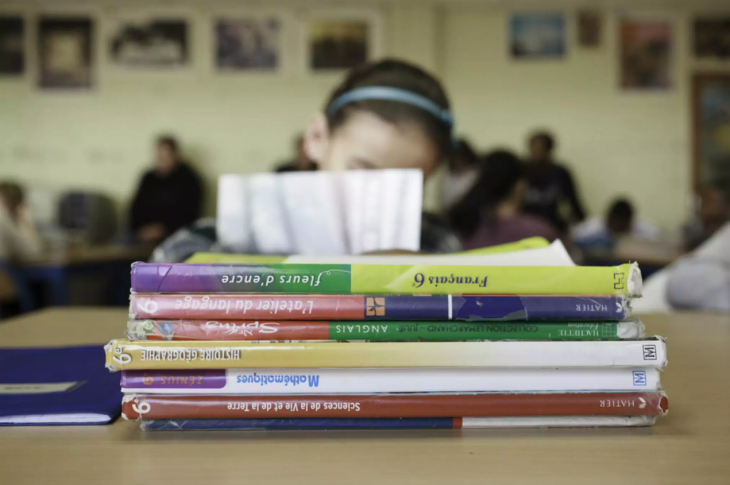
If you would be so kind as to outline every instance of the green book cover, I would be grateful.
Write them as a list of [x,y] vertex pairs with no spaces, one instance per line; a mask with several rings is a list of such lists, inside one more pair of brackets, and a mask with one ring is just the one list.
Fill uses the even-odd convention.
[[627,264],[615,267],[539,267],[519,266],[515,267],[443,266],[401,266],[351,265],[351,293],[376,294],[463,294],[467,295],[486,294],[543,295],[617,295],[640,296],[641,280],[638,265]]
[[426,322],[368,322],[346,321],[329,323],[329,336],[331,340],[405,341],[457,341],[480,340],[619,340],[645,337],[644,325],[639,321],[631,320],[622,322],[595,322],[587,323],[541,322],[537,323],[525,322]]
[[421,265],[322,265],[316,264],[232,265],[135,263],[132,268],[132,291],[140,293],[186,293],[209,292],[239,293],[326,294],[486,295],[623,295],[636,298],[641,295],[641,274],[637,264],[628,264],[612,267],[551,266],[443,266]]

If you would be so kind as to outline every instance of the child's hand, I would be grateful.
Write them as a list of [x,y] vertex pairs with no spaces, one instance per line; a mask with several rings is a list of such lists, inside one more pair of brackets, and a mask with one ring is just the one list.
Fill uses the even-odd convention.
[[143,242],[153,242],[160,241],[164,237],[165,233],[165,227],[160,223],[153,223],[141,227],[137,232],[137,237]]

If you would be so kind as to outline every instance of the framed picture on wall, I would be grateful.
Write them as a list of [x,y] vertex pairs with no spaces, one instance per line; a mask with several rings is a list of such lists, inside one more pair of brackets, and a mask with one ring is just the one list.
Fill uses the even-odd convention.
[[509,28],[509,41],[511,56],[516,59],[562,59],[566,53],[566,22],[563,14],[558,12],[531,13],[516,13],[511,16]]
[[692,28],[693,40],[693,50],[694,56],[698,59],[713,59],[726,61],[730,59],[730,14],[713,18],[698,18],[694,19]]
[[274,16],[257,17],[251,17],[225,18],[214,19],[214,39],[215,61],[217,69],[224,71],[277,71],[280,67],[282,61],[281,56],[281,20]]
[[619,43],[620,85],[623,90],[669,90],[672,85],[673,35],[671,20],[662,19],[640,18],[625,17],[619,20]]
[[374,60],[382,56],[382,24],[380,16],[375,12],[367,12],[344,11],[340,12],[315,12],[308,14],[303,23],[303,39],[305,68],[309,72],[335,72],[350,69],[365,62]]
[[730,73],[702,73],[694,75],[693,80],[692,100],[694,161],[693,166],[693,181],[695,190],[699,190],[702,185],[719,179],[730,180]]
[[94,24],[91,18],[79,16],[41,16],[38,22],[37,32],[38,64],[39,87],[51,89],[56,88],[90,88],[93,83]]
[[25,70],[25,23],[22,16],[0,15],[0,76],[13,76],[22,75]]
[[190,43],[188,22],[185,18],[174,16],[140,16],[142,17],[119,18],[112,22],[108,46],[109,57],[112,64],[122,67],[137,68],[171,68],[184,66],[189,64],[191,47]]

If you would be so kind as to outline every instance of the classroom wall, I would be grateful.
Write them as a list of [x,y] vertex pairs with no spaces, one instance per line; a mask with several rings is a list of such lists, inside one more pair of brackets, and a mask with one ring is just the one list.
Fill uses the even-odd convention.
[[508,54],[507,32],[510,11],[472,8],[448,13],[445,18],[444,75],[453,98],[460,128],[482,148],[504,146],[525,152],[527,134],[537,128],[547,128],[558,136],[557,157],[572,169],[583,199],[590,213],[603,213],[612,199],[619,195],[629,195],[638,207],[639,215],[668,228],[678,226],[687,213],[690,183],[690,132],[687,61],[683,47],[687,41],[686,20],[677,13],[667,15],[675,21],[676,52],[673,89],[668,92],[625,92],[618,89],[617,14],[611,13],[604,17],[603,41],[599,48],[591,49],[577,47],[574,18],[568,22],[568,54],[563,60],[514,61]]
[[[675,89],[665,93],[627,93],[617,90],[616,11],[606,11],[602,47],[592,50],[576,47],[574,17],[568,14],[569,37],[567,58],[559,61],[513,61],[508,57],[506,28],[509,12],[502,7],[451,2],[426,4],[386,2],[372,8],[348,1],[348,7],[381,14],[383,34],[382,52],[423,64],[443,77],[453,100],[458,130],[484,149],[501,145],[522,151],[526,134],[537,126],[551,128],[559,138],[558,157],[573,169],[590,212],[602,212],[612,197],[628,193],[637,203],[640,215],[671,229],[686,217],[689,196],[691,155],[689,89],[691,66],[687,56],[689,11],[675,9],[664,12],[675,22]],[[276,8],[293,27],[285,41],[285,73],[274,75],[218,74],[212,67],[211,19],[218,10],[206,4],[181,9],[192,21],[193,67],[173,72],[127,72],[108,64],[104,41],[96,43],[97,83],[92,92],[43,92],[36,90],[34,70],[19,80],[0,79],[0,175],[47,188],[85,188],[108,192],[123,206],[130,200],[138,178],[150,162],[152,141],[157,133],[172,132],[183,141],[185,152],[206,178],[208,189],[207,214],[215,214],[214,182],[221,173],[265,171],[292,153],[292,140],[322,103],[339,76],[303,74],[296,58],[299,41],[295,23],[307,10],[283,5]],[[67,7],[64,12],[90,12],[96,17],[99,39],[106,39],[108,19],[115,15],[114,2],[104,7]],[[54,2],[47,0],[30,7],[15,7],[30,17],[37,13],[59,11]],[[223,12],[247,12],[241,6]]]

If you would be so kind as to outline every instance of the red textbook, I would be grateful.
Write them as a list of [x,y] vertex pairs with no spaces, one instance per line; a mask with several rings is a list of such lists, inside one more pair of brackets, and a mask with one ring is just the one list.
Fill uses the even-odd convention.
[[372,418],[449,417],[530,416],[633,415],[655,416],[665,414],[668,410],[668,400],[663,392],[640,393],[632,392],[617,393],[530,393],[508,394],[483,393],[467,394],[401,394],[355,395],[273,396],[215,396],[125,395],[123,402],[122,415],[128,420],[145,419],[248,418],[344,418],[353,417]]

